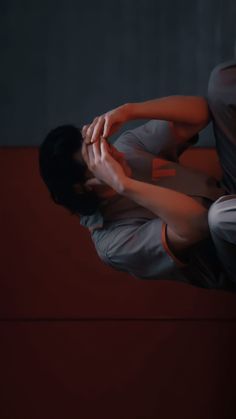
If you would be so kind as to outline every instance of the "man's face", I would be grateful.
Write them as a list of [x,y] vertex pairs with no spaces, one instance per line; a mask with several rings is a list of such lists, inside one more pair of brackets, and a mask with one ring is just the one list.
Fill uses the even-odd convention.
[[[109,145],[111,152],[112,158],[118,162],[122,167],[124,170],[125,174],[129,177],[132,175],[132,171],[128,164],[127,164],[124,153],[120,152],[111,144],[109,144]],[[75,159],[86,164],[82,155],[81,150],[74,154]],[[87,179],[94,177],[94,174],[87,168],[86,175]]]
[[[121,165],[126,175],[126,176],[131,177],[132,173],[131,169],[126,161],[124,153],[120,152],[111,144],[109,144],[111,156]],[[86,167],[87,166],[82,155],[81,149],[74,154],[74,158],[79,162],[85,163]],[[94,174],[87,168],[85,175],[87,180],[90,179],[95,178]],[[100,185],[102,186],[98,189],[110,189],[114,192],[108,185]],[[80,190],[80,186],[78,184],[78,191]]]

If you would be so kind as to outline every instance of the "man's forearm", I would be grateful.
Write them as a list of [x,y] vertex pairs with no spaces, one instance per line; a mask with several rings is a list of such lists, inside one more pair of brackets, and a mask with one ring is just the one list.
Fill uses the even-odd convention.
[[132,200],[151,211],[159,217],[175,231],[178,236],[190,240],[195,243],[208,236],[209,232],[208,224],[207,209],[190,197],[179,192],[147,183],[138,181],[126,176],[122,183],[121,189],[119,191],[120,194]]
[[209,121],[209,110],[207,100],[201,96],[195,96],[173,95],[174,96],[169,96],[137,103],[127,103],[126,106],[128,114],[128,120],[139,119],[157,119],[170,121],[189,124],[200,124],[205,121]]

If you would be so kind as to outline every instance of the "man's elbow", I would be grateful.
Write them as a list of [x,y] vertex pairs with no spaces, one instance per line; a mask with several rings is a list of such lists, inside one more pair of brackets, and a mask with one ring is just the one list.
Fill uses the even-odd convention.
[[190,221],[186,227],[185,231],[180,235],[190,244],[195,244],[207,238],[210,234],[209,226],[208,221],[208,210],[205,210],[202,214],[197,216]]

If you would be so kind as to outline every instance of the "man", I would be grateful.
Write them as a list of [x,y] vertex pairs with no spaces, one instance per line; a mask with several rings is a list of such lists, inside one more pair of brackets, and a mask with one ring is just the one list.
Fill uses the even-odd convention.
[[[139,279],[166,279],[183,281],[199,287],[230,290],[236,290],[236,272],[234,259],[236,244],[235,230],[236,210],[236,166],[234,162],[236,153],[236,113],[233,98],[236,88],[236,60],[218,65],[213,71],[210,77],[207,98],[187,96],[172,96],[140,103],[128,103],[94,119],[91,125],[83,127],[82,133],[85,138],[81,147],[73,147],[73,162],[86,169],[86,175],[73,185],[77,193],[77,198],[82,202],[84,195],[94,194],[99,200],[93,205],[94,212],[86,215],[86,207],[80,208],[81,224],[90,229],[92,240],[102,261],[118,270],[125,271]],[[178,160],[181,153],[198,140],[198,132],[208,124],[212,119],[216,140],[216,144],[223,171],[223,178],[218,184],[215,179],[195,170],[183,167]],[[132,130],[126,131],[117,139],[114,146],[109,146],[106,140],[127,120],[140,119],[152,119],[145,124]],[[49,187],[49,174],[46,180],[42,146],[40,160],[41,174]],[[72,208],[68,200],[57,201],[68,208]],[[61,143],[65,144],[62,133],[64,127],[59,127],[61,131]],[[49,135],[52,144],[56,135]]]

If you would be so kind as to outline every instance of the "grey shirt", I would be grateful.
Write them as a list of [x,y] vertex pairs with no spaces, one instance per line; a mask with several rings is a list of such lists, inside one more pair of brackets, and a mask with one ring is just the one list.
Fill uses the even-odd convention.
[[[166,241],[166,223],[155,214],[131,200],[121,195],[117,195],[113,198],[102,202],[99,210],[91,216],[80,216],[80,224],[89,229],[93,243],[100,258],[104,263],[118,270],[127,272],[138,279],[147,279],[176,280],[207,288],[228,288],[228,281],[225,273],[222,269],[215,250],[211,237],[198,243],[192,250],[188,260],[181,260],[174,255],[169,248]],[[152,120],[134,129],[123,132],[117,139],[114,144],[118,150],[125,153],[126,160],[132,171],[131,177],[140,181],[172,189],[186,194],[199,201],[208,208],[218,197],[228,194],[220,182],[206,174],[195,169],[185,167],[179,163],[179,156],[190,146],[196,143],[198,139],[198,134],[191,138],[183,144],[177,144],[171,122],[162,120]]]

